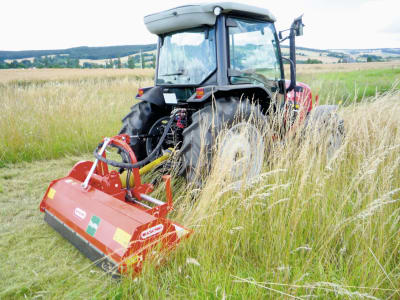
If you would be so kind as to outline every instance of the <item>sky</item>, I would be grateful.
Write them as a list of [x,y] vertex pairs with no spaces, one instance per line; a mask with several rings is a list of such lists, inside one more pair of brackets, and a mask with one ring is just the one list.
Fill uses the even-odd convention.
[[[114,0],[110,1],[92,0],[1,0],[0,37],[0,50],[26,50],[59,49],[81,46],[101,46],[142,44],[155,43],[158,38],[148,32],[143,22],[143,17],[148,14],[182,5],[198,3],[203,1],[177,0],[145,0],[141,1],[129,0]],[[236,0],[239,2],[269,9],[277,19],[276,26],[278,30],[287,29],[295,17],[304,14],[303,21],[305,25],[304,36],[297,38],[297,46],[326,49],[400,48],[400,0],[296,0],[276,1]]]

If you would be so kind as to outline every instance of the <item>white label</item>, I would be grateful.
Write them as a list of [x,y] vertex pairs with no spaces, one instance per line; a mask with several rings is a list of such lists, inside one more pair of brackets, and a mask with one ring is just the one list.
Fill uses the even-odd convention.
[[162,224],[159,224],[146,230],[142,232],[141,232],[140,236],[143,240],[155,235],[163,231],[163,227],[164,228]]
[[85,220],[86,214],[87,213],[83,210],[79,208],[75,208],[74,213],[76,216],[83,220],[84,218]]
[[175,224],[173,224],[175,228],[176,232],[177,235],[179,239],[183,237],[184,236],[190,232],[181,227]]
[[177,104],[177,99],[175,93],[164,93],[163,96],[164,94],[165,103],[170,104]]

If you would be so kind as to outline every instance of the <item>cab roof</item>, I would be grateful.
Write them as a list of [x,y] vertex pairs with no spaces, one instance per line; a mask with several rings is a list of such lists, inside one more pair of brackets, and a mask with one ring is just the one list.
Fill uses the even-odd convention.
[[270,11],[266,9],[239,3],[231,2],[207,2],[209,3],[187,5],[178,7],[160,12],[148,15],[144,17],[144,22],[147,28],[151,33],[159,35],[175,31],[198,27],[203,25],[214,26],[217,17],[214,13],[214,9],[219,6],[222,14],[230,14],[258,19],[273,22],[277,20]]

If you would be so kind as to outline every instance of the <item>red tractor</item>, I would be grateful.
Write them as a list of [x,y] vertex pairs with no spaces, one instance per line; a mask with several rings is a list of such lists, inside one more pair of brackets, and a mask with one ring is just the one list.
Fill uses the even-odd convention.
[[[296,81],[296,68],[295,37],[303,34],[303,25],[301,17],[294,20],[285,39],[281,32],[277,33],[274,23],[276,19],[267,9],[229,2],[203,4],[182,6],[147,16],[143,19],[149,31],[158,36],[157,64],[154,87],[140,88],[136,98],[140,100],[123,119],[123,126],[120,132],[131,136],[131,147],[140,161],[150,155],[155,157],[168,148],[173,148],[178,151],[181,158],[180,173],[190,181],[195,180],[200,171],[208,172],[215,142],[219,138],[224,139],[219,150],[227,159],[231,159],[232,173],[239,178],[245,167],[248,176],[256,176],[260,171],[264,158],[263,141],[264,135],[258,126],[253,126],[248,122],[251,116],[266,123],[275,118],[278,111],[287,110],[282,115],[286,125],[284,130],[280,129],[274,136],[284,137],[296,120],[310,122],[309,114],[312,108],[312,94],[308,85]],[[343,122],[338,119],[335,106],[318,106],[313,116],[326,122],[333,118],[339,122],[331,146],[336,147],[343,132]],[[290,59],[282,57],[280,43],[286,39],[290,39]],[[285,80],[283,60],[290,63],[290,80]],[[165,130],[168,132],[159,149],[155,150]],[[237,139],[238,134],[245,129],[247,138]],[[166,125],[172,117],[172,125],[166,129]],[[205,154],[205,159],[200,159],[202,150]]]

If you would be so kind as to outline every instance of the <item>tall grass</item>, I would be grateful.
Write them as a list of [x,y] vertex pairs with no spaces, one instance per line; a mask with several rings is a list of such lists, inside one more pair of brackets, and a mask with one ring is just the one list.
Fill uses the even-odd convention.
[[[0,215],[0,299],[32,297],[54,299],[189,299],[219,298],[224,299],[396,299],[400,297],[400,91],[392,91],[340,108],[339,114],[344,118],[346,132],[343,144],[332,157],[327,157],[326,148],[330,130],[310,131],[305,135],[296,135],[279,142],[268,141],[261,176],[240,186],[229,181],[229,176],[224,176],[226,162],[223,157],[214,162],[214,168],[202,189],[188,186],[179,178],[174,179],[175,210],[169,217],[194,230],[194,234],[169,255],[161,267],[157,266],[157,261],[147,261],[140,277],[134,280],[125,277],[120,281],[114,281],[95,267],[76,250],[43,222],[37,206],[50,180],[66,175],[78,158],[70,158],[52,161],[17,164],[0,170],[0,201],[2,208]],[[25,116],[33,115],[42,120],[54,111],[59,118],[50,119],[58,126],[53,133],[68,127],[69,122],[62,118],[65,108],[67,117],[72,117],[76,111],[82,110],[81,118],[89,119],[73,127],[93,124],[92,131],[102,124],[97,118],[119,123],[120,116],[111,118],[110,112],[114,106],[126,110],[126,104],[110,104],[111,99],[125,99],[135,84],[128,79],[99,82],[55,84],[50,83],[37,93],[48,92],[49,98],[64,109],[59,109],[49,100],[43,102],[41,109],[33,107],[29,113],[19,110]],[[2,93],[12,99],[25,91],[30,95],[36,91],[23,88]],[[89,114],[97,101],[106,105],[101,114],[93,116]],[[89,106],[74,103],[68,99],[88,99]],[[35,144],[36,149],[51,148],[44,138],[41,144]],[[42,126],[30,125],[37,132],[48,125],[43,120]],[[107,128],[100,128],[99,136],[108,134]],[[24,120],[16,116],[13,125],[17,125]],[[97,84],[100,91],[96,97],[92,95]],[[91,93],[82,91],[91,86]],[[90,134],[82,130],[78,135]],[[63,97],[68,91],[72,97]],[[32,103],[41,97],[32,97]],[[72,111],[67,109],[72,105],[76,105]],[[99,137],[93,138],[93,143],[97,143]],[[93,150],[86,144],[83,149]],[[43,136],[49,138],[48,129]],[[9,112],[7,119],[14,120]]]
[[76,154],[92,151],[96,144],[103,136],[117,134],[121,126],[121,119],[135,102],[135,97],[138,87],[152,84],[148,77],[139,82],[138,77],[123,77],[109,78],[105,77],[69,80],[9,82],[0,86],[0,108],[1,112],[0,123],[0,166],[10,162],[29,161],[37,159],[57,158],[66,154]]
[[[130,296],[148,298],[230,298],[239,299],[288,298],[303,299],[312,297],[325,298],[356,298],[375,299],[400,297],[400,132],[400,92],[381,95],[339,111],[345,120],[346,134],[343,144],[333,157],[327,158],[326,148],[330,130],[318,130],[310,132],[306,137],[298,135],[281,143],[274,143],[265,162],[263,173],[251,183],[238,189],[223,177],[224,168],[216,167],[202,190],[185,191],[178,199],[180,206],[175,216],[192,229],[196,232],[170,260],[168,264],[159,269],[151,265],[136,282],[124,280],[119,288],[111,288],[110,295]],[[231,162],[223,161],[214,165],[225,166]]]

